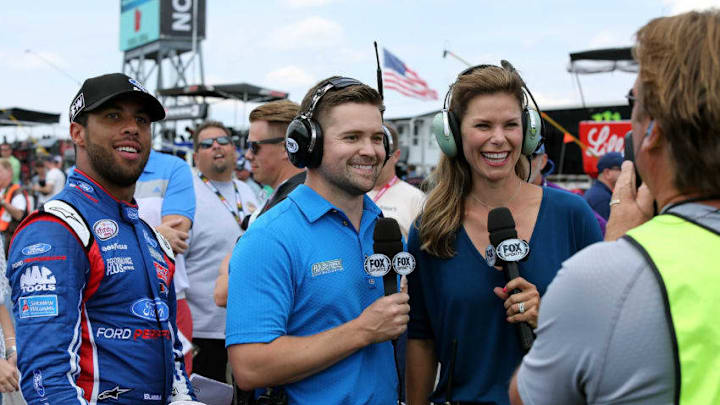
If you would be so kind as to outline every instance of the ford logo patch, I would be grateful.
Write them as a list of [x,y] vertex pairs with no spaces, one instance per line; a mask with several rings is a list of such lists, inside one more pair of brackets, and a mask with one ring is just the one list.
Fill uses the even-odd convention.
[[149,298],[144,298],[133,303],[131,310],[134,315],[143,319],[154,321],[156,320],[163,321],[167,321],[169,318],[169,308],[167,304],[160,299],[153,300]]
[[44,243],[39,243],[24,247],[21,252],[25,255],[36,255],[44,253],[49,251],[52,247],[51,245]]
[[499,244],[496,249],[496,253],[497,257],[505,261],[510,262],[520,261],[528,255],[529,251],[529,246],[527,242],[519,239],[507,239]]

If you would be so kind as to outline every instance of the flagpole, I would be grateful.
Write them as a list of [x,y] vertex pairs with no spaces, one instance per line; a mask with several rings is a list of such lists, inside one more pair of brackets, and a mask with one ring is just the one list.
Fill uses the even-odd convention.
[[451,51],[447,49],[444,49],[443,52],[443,58],[446,58],[447,55],[449,55],[453,57],[463,63],[468,67],[474,66],[472,64],[467,61]]

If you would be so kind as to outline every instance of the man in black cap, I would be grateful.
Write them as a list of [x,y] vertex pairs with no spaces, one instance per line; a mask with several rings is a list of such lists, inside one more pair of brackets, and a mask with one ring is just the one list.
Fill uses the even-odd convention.
[[142,172],[150,153],[151,123],[165,118],[163,106],[135,80],[117,72],[86,80],[70,106],[70,134],[77,151],[77,167],[63,190],[20,225],[11,243],[8,274],[11,283],[17,329],[18,366],[21,372],[21,388],[28,403],[128,404],[147,403],[166,404],[195,397],[184,370],[181,344],[177,338],[175,289],[173,285],[174,261],[172,250],[167,241],[140,219],[133,197],[136,181]]
[[584,197],[593,210],[606,220],[608,219],[610,212],[611,195],[620,174],[620,168],[622,164],[623,158],[621,154],[617,152],[608,152],[599,159],[597,163],[598,175],[597,179],[585,194]]

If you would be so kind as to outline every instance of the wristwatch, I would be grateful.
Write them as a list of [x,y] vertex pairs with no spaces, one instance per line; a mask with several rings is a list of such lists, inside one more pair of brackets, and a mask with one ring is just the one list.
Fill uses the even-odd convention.
[[16,345],[12,345],[7,348],[6,349],[5,359],[7,360],[11,358],[12,356],[17,354],[17,349]]

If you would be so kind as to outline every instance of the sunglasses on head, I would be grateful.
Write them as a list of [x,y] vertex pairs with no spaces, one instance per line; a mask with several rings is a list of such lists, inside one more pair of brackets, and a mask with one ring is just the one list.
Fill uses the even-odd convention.
[[215,140],[218,144],[222,146],[227,145],[231,143],[231,140],[229,136],[219,136],[221,137],[211,138],[205,139],[199,142],[198,146],[202,149],[208,149],[212,147]]
[[259,153],[260,149],[260,145],[267,144],[277,144],[283,142],[285,139],[285,137],[278,137],[257,141],[248,141],[247,144],[249,150],[254,154]]
[[631,88],[626,96],[625,96],[628,101],[628,104],[631,110],[633,109],[636,98],[633,93],[633,89]]

